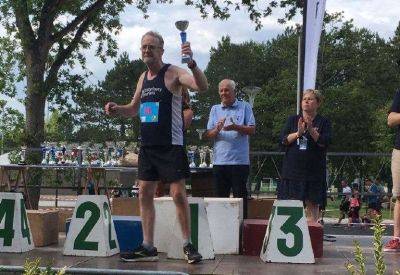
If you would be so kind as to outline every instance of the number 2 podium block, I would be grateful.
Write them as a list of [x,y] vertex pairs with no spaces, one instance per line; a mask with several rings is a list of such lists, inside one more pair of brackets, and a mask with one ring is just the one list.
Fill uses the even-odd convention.
[[109,204],[105,195],[81,195],[78,198],[71,221],[70,227],[67,236],[64,247],[63,255],[86,256],[98,256],[102,257],[109,256],[119,253],[119,246],[116,235],[114,226],[111,215]]
[[28,251],[34,248],[33,240],[27,217],[24,201],[21,193],[10,193],[2,192],[0,195],[0,252],[14,252],[19,253]]
[[315,263],[309,232],[302,202],[298,200],[276,200],[273,206],[262,248],[260,258],[265,262],[290,263]]

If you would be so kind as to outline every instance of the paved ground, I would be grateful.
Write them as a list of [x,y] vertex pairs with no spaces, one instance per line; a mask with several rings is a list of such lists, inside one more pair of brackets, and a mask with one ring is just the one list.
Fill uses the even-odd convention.
[[[40,257],[45,261],[53,261],[53,267],[91,268],[95,268],[104,273],[101,274],[117,274],[108,269],[147,271],[150,275],[158,271],[179,272],[190,274],[249,274],[253,275],[266,274],[348,274],[344,266],[348,259],[353,259],[352,253],[353,249],[353,240],[359,240],[367,258],[367,274],[375,274],[372,241],[371,236],[348,236],[336,235],[336,242],[324,242],[324,257],[317,260],[316,264],[285,264],[263,263],[258,256],[226,255],[217,255],[215,260],[208,260],[196,265],[188,265],[184,260],[172,260],[166,259],[166,255],[162,253],[159,261],[151,263],[125,263],[120,261],[118,255],[106,258],[62,256],[62,251],[65,235],[61,233],[59,244],[47,247],[37,248],[29,252],[20,254],[8,253],[0,253],[0,265],[5,266],[22,266],[26,258],[33,259]],[[394,274],[396,269],[400,269],[400,254],[390,254],[385,254],[385,261],[387,265],[387,274]],[[9,273],[2,270],[0,274],[21,274],[19,273]]]

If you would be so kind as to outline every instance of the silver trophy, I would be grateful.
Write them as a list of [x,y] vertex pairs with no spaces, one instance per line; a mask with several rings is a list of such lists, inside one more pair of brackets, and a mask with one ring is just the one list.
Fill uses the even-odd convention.
[[105,166],[111,166],[115,165],[115,161],[113,159],[113,154],[114,148],[115,146],[113,141],[106,141],[105,161],[104,167]]
[[258,93],[262,90],[261,89],[260,87],[252,86],[247,86],[243,88],[244,93],[247,94],[247,95],[249,99],[249,103],[252,108],[253,108],[255,98],[257,94]]
[[206,129],[196,129],[197,134],[198,133],[200,141],[201,140],[203,139],[203,136],[206,131]]
[[93,166],[102,166],[103,164],[103,163],[100,157],[100,152],[102,148],[102,144],[100,143],[96,143],[93,145],[93,149],[91,153],[91,163],[89,163]]
[[84,166],[89,166],[90,164],[88,157],[90,159],[89,148],[90,143],[88,142],[84,142],[77,148],[80,150],[81,158],[81,165]]
[[199,149],[200,163],[199,167],[202,168],[206,168],[207,166],[206,159],[207,149],[206,147],[202,147]]
[[210,160],[209,167],[212,168],[213,166],[213,160],[214,162],[213,157],[213,150],[212,148],[208,148],[209,156],[209,162]]
[[21,146],[20,160],[19,164],[21,165],[25,165],[26,163],[26,151],[27,147],[25,146]]
[[[180,21],[176,21],[175,24],[176,28],[181,31],[180,34],[181,40],[183,45],[187,40],[187,35],[185,31],[188,27],[189,23],[190,22],[186,20],[182,20]],[[191,59],[190,55],[182,54],[182,63],[188,63]]]

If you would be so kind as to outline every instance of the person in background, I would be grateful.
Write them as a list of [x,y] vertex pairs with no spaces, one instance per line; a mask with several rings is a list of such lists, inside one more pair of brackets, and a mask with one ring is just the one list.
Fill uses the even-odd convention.
[[337,224],[340,224],[341,222],[345,217],[348,214],[350,206],[350,200],[352,192],[352,191],[346,180],[342,180],[341,182],[342,192],[342,199],[339,207],[340,213],[339,219]]
[[350,199],[349,209],[348,216],[348,225],[351,226],[355,223],[360,223],[360,217],[359,212],[361,208],[361,203],[362,205],[361,199],[359,193],[359,191],[355,189],[353,189],[351,198]]

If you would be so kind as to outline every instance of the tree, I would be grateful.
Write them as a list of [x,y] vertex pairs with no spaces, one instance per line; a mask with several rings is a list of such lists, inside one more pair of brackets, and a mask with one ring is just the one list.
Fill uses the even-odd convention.
[[[321,42],[317,75],[317,88],[322,90],[324,101],[319,111],[332,121],[333,137],[329,151],[343,152],[388,152],[392,146],[393,137],[386,125],[386,116],[396,88],[400,85],[399,68],[396,63],[396,37],[387,42],[378,35],[364,28],[356,28],[351,21],[344,21],[342,14],[326,15]],[[256,134],[251,137],[251,151],[279,151],[279,140],[280,132],[288,115],[296,113],[297,53],[297,46],[299,34],[299,28],[288,28],[284,33],[267,42],[253,45],[249,42],[233,45],[228,38],[223,38],[216,49],[212,50],[210,60],[206,72],[210,82],[210,87],[214,87],[213,96],[195,103],[198,109],[197,113],[201,118],[201,128],[205,127],[211,105],[220,103],[215,87],[222,78],[229,77],[236,81],[251,83],[251,76],[255,75],[262,90],[257,96],[253,108],[256,119]],[[365,160],[357,159],[361,168],[361,176],[369,171],[379,171],[381,160],[364,162]],[[257,59],[238,54],[250,52],[251,47],[259,49]],[[340,159],[331,159],[334,170],[340,168]],[[262,76],[257,76],[251,68],[257,68],[262,72]],[[243,66],[237,66],[243,62]]]
[[[96,55],[103,61],[109,56],[113,57],[116,55],[117,43],[113,37],[121,28],[119,15],[127,5],[132,4],[133,0],[35,0],[31,1],[19,0],[5,0],[0,3],[0,19],[8,34],[1,43],[8,45],[6,54],[2,54],[2,60],[7,60],[15,56],[16,63],[21,69],[20,74],[25,77],[27,82],[25,103],[26,109],[26,142],[29,147],[38,147],[44,136],[44,107],[47,98],[68,104],[68,89],[75,89],[78,84],[82,84],[82,78],[76,75],[71,74],[69,69],[78,64],[85,68],[85,58],[80,51],[92,47],[94,43],[86,35],[90,33],[95,36],[97,46]],[[185,5],[194,5],[205,18],[211,11],[214,18],[228,19],[231,9],[245,8],[248,12],[250,19],[256,23],[256,29],[261,27],[261,18],[270,15],[273,9],[280,3],[280,7],[289,9],[286,15],[288,19],[293,17],[299,4],[296,0],[274,1],[260,9],[255,5],[256,0],[241,2],[224,1],[221,5],[214,1],[210,2],[198,1],[186,1]],[[146,15],[151,1],[141,0],[136,3],[136,7]],[[8,82],[13,80],[11,73],[8,81],[0,80],[0,85],[12,86]],[[11,44],[15,38],[16,45]],[[4,72],[2,77],[7,77]]]
[[133,118],[133,122],[129,119],[118,117],[112,117],[105,115],[104,108],[105,104],[110,101],[114,101],[120,104],[125,104],[131,101],[134,92],[136,88],[137,82],[141,74],[146,68],[144,63],[140,60],[130,61],[128,53],[124,52],[119,57],[111,70],[107,72],[105,80],[98,83],[97,87],[89,87],[76,93],[75,98],[76,108],[72,109],[77,124],[86,126],[78,130],[77,136],[84,138],[79,131],[90,129],[93,131],[98,128],[97,134],[105,140],[127,139],[127,129],[130,128],[130,132],[135,135],[128,138],[137,141],[139,131],[138,127],[139,123],[137,118]]
[[56,109],[52,112],[48,121],[46,121],[45,128],[46,141],[58,142],[62,141],[63,142],[69,142],[73,140],[74,125],[70,115],[64,111],[63,113]]

